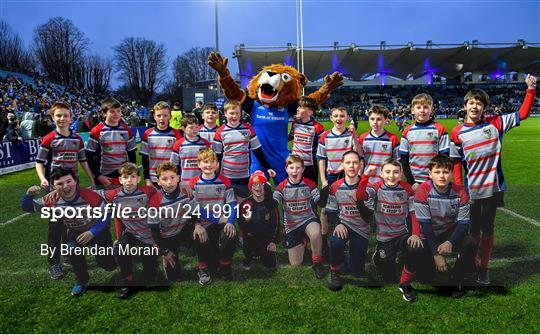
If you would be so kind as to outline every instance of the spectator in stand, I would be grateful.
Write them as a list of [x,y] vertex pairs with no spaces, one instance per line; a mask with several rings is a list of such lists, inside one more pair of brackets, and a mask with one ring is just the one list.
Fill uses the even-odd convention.
[[204,103],[201,101],[197,101],[195,105],[195,107],[192,111],[192,112],[195,116],[197,119],[199,124],[202,125],[204,122],[203,117],[202,119],[203,105]]
[[6,130],[6,134],[3,139],[5,141],[14,141],[21,140],[23,139],[20,133],[19,126],[19,122],[17,118],[13,113],[9,113],[8,115],[8,119],[9,123],[7,128]]

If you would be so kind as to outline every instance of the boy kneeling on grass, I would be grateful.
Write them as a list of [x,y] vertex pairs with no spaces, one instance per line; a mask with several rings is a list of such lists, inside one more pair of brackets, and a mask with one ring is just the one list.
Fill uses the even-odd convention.
[[[428,162],[429,175],[430,179],[421,184],[416,188],[414,207],[416,216],[421,226],[422,232],[425,237],[426,246],[423,252],[431,256],[421,256],[421,253],[415,253],[416,263],[426,263],[417,265],[429,270],[431,279],[436,277],[436,271],[443,273],[450,272],[453,298],[460,298],[464,293],[462,286],[465,278],[474,277],[475,269],[474,259],[476,251],[476,245],[474,240],[469,234],[470,212],[469,197],[462,186],[450,182],[454,162],[447,156],[437,155]],[[447,259],[452,253],[459,253],[454,267],[450,270]],[[402,280],[401,286],[407,286],[408,292],[413,290],[409,280]]]
[[240,206],[240,214],[238,218],[238,222],[243,240],[243,250],[245,257],[243,264],[245,270],[251,270],[252,260],[254,256],[259,256],[264,266],[271,269],[275,269],[277,264],[276,258],[279,216],[277,204],[273,199],[272,191],[267,179],[262,171],[256,170],[249,180],[248,185],[251,195],[242,202]]
[[[60,208],[65,211],[63,217],[58,218],[58,223],[63,225],[67,230],[66,239],[67,253],[75,275],[76,282],[71,291],[71,296],[80,296],[86,291],[90,278],[84,252],[80,248],[85,247],[106,250],[112,249],[112,240],[109,228],[109,219],[104,210],[105,204],[98,194],[88,189],[80,188],[74,171],[70,169],[54,168],[50,176],[54,191],[43,198],[35,199],[33,198],[42,191],[42,186],[31,186],[21,200],[21,207],[26,212],[36,212],[41,211],[43,207]],[[108,271],[115,270],[116,264],[113,254],[105,252],[104,254],[96,253],[96,261],[99,266]],[[87,207],[101,207],[102,218],[95,218],[85,214]],[[80,209],[83,215],[69,215],[67,209],[75,213]]]

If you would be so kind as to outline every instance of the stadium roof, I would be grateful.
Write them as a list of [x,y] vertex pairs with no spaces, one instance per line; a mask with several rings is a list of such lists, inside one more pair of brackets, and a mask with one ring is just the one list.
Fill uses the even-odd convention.
[[[404,80],[411,77],[417,78],[429,74],[433,74],[449,78],[455,78],[466,72],[476,72],[489,75],[496,78],[509,72],[521,72],[540,75],[540,47],[521,44],[502,47],[473,47],[467,42],[462,45],[455,45],[445,48],[435,48],[431,47],[419,48],[411,44],[397,48],[377,50],[360,48],[353,45],[345,48],[334,48],[330,50],[303,50],[304,73],[310,81],[316,81],[333,72],[338,71],[351,80],[363,80],[376,74],[383,74]],[[297,49],[290,46],[284,50],[270,51],[252,51],[242,45],[236,48],[235,55],[239,65],[240,75],[242,82],[256,74],[263,66],[275,63],[284,63],[298,68]]]

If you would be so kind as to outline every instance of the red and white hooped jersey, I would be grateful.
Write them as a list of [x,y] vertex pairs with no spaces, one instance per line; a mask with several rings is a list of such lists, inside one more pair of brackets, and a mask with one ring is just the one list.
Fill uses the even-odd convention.
[[426,124],[420,124],[416,123],[405,128],[402,134],[399,150],[400,155],[409,155],[409,164],[412,175],[417,183],[421,183],[429,179],[428,168],[428,162],[435,156],[439,154],[449,154],[450,148],[449,138],[446,127],[436,122],[430,122]]
[[317,154],[317,159],[325,159],[327,164],[326,173],[329,174],[335,174],[341,172],[341,164],[344,153],[351,150],[355,150],[357,146],[355,143],[356,141],[352,133],[346,130],[341,134],[337,134],[331,129],[322,133],[320,137]]
[[258,139],[253,128],[248,124],[242,122],[237,127],[233,128],[226,124],[219,127],[214,138],[213,148],[216,153],[224,155],[221,162],[221,175],[231,179],[241,179],[250,177],[250,151],[260,148],[261,144]]
[[78,169],[78,162],[86,161],[86,157],[83,139],[76,133],[71,130],[69,136],[63,136],[55,130],[47,134],[43,139],[37,155],[36,161],[48,167],[48,172],[55,168],[61,168],[74,171],[77,175]]
[[181,175],[180,173],[181,181],[188,182],[192,178],[200,174],[200,170],[198,166],[198,154],[202,149],[210,147],[210,143],[199,136],[196,141],[191,141],[184,137],[175,142],[170,158],[170,161],[175,164],[180,166]]
[[90,131],[90,136],[85,149],[92,153],[101,150],[101,156],[100,173],[103,175],[107,175],[118,170],[123,163],[128,162],[128,156],[127,151],[136,151],[136,143],[131,129],[126,124],[121,124],[113,127],[101,122]]
[[503,174],[501,160],[502,140],[504,135],[512,128],[519,126],[520,122],[520,117],[518,111],[510,114],[485,118],[477,123],[467,123],[459,125],[452,130],[452,138],[450,156],[452,158],[462,160],[465,173],[465,185],[469,193],[470,199],[480,199],[490,197],[496,192],[502,191],[506,189],[506,185]]
[[293,140],[293,144],[291,153],[300,156],[303,160],[305,166],[311,166],[316,165],[316,157],[320,135],[324,132],[324,127],[318,122],[312,119],[306,123],[304,123],[298,120],[293,121],[289,137]]
[[371,165],[377,167],[376,175],[369,179],[369,184],[374,184],[379,181],[382,180],[380,176],[381,168],[382,163],[389,158],[394,158],[399,159],[399,139],[392,133],[385,131],[379,136],[374,136],[371,131],[364,133],[359,137],[359,142],[362,148],[365,162],[364,169]]
[[157,182],[157,176],[156,169],[159,164],[170,160],[175,142],[181,138],[182,136],[178,129],[170,128],[164,130],[160,130],[155,127],[153,128],[147,129],[143,135],[139,154],[148,156],[149,160],[149,170],[150,180],[153,182]]

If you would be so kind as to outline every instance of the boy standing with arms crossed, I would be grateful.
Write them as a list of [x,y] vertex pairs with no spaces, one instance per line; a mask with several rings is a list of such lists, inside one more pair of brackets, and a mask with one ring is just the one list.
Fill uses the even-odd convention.
[[[63,102],[55,102],[50,110],[51,117],[57,128],[52,131],[43,138],[36,160],[36,171],[39,177],[41,187],[47,190],[51,187],[49,180],[50,174],[53,169],[60,168],[74,171],[77,181],[78,179],[78,162],[80,162],[90,180],[90,187],[95,188],[94,176],[88,164],[84,148],[84,142],[80,136],[69,128],[72,120],[72,111],[70,105]],[[65,228],[61,223],[55,222],[49,222],[48,231],[48,245],[51,247],[56,247],[55,251],[60,250],[61,238]],[[53,252],[48,259],[49,265],[49,271],[52,279],[59,279],[63,277],[64,273],[60,264],[60,257],[59,252]]]
[[156,169],[159,164],[163,162],[169,161],[172,153],[174,143],[182,137],[179,130],[170,127],[169,124],[171,117],[171,110],[169,105],[165,101],[160,101],[154,105],[152,112],[154,118],[156,122],[156,127],[147,129],[143,135],[140,150],[145,181],[146,186],[154,186],[158,187],[158,178],[156,173]]
[[448,155],[450,148],[449,137],[445,126],[438,123],[432,118],[433,108],[433,101],[430,95],[422,93],[415,96],[412,100],[411,105],[411,111],[415,118],[415,123],[405,128],[402,134],[399,150],[404,173],[407,181],[415,191],[418,185],[429,179],[427,166],[430,159],[438,154]]
[[465,94],[464,103],[466,114],[465,122],[452,129],[452,139],[450,157],[454,159],[454,179],[457,184],[463,184],[462,167],[465,171],[465,185],[472,201],[471,208],[471,234],[479,246],[478,253],[480,260],[477,282],[486,285],[490,284],[488,268],[494,242],[494,223],[497,207],[504,207],[504,201],[503,196],[506,185],[502,170],[501,158],[502,138],[508,131],[517,126],[529,116],[535,97],[537,80],[534,76],[528,75],[525,80],[527,86],[526,95],[523,103],[518,112],[498,116],[482,117],[489,104],[489,97],[485,91],[478,89],[474,89]]

